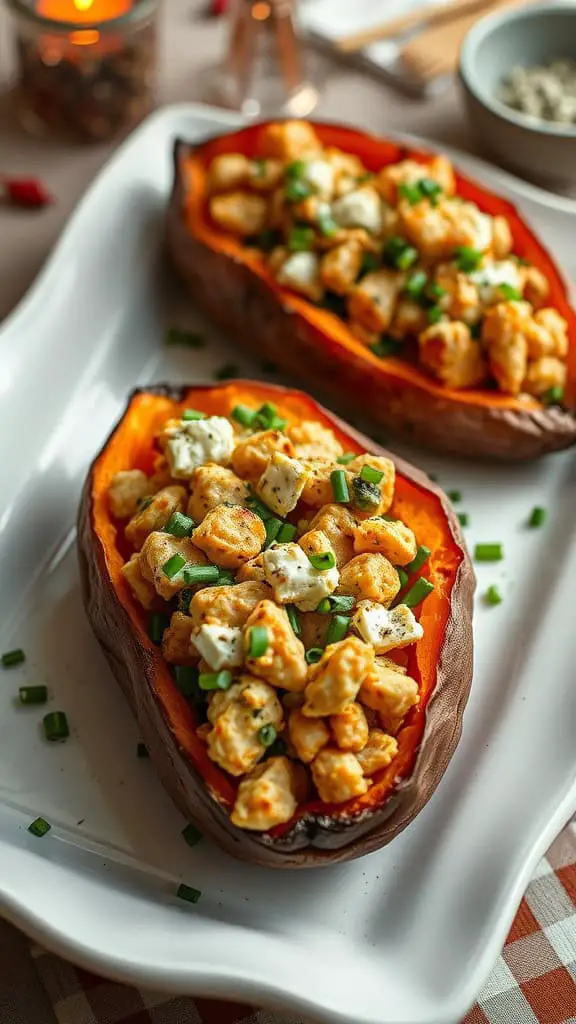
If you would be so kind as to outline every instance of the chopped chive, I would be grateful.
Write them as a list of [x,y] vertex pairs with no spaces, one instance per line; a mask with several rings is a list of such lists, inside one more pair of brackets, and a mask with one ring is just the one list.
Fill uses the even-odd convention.
[[413,608],[420,604],[434,589],[434,584],[424,577],[418,578],[410,589],[402,599],[401,603],[409,608]]
[[419,257],[419,254],[417,249],[411,246],[407,245],[401,253],[397,256],[395,264],[398,269],[403,270],[407,270],[417,262]]
[[458,513],[458,519],[461,526],[465,527],[469,526],[470,518],[468,513]]
[[545,508],[541,507],[534,507],[530,515],[528,522],[529,527],[536,528],[542,526],[546,519],[547,513]]
[[283,525],[282,520],[272,517],[265,521],[266,538],[265,543],[265,547],[268,547],[272,542],[276,540]]
[[332,489],[335,502],[345,504],[349,503],[350,498],[345,471],[342,469],[332,470],[330,477]]
[[1,657],[1,663],[4,668],[13,667],[22,663],[25,659],[25,655],[23,649],[15,649],[4,653]]
[[137,757],[143,759],[149,758],[149,752],[148,748],[146,744],[142,742],[138,742],[136,749]]
[[218,566],[210,565],[194,565],[190,564],[185,566],[182,575],[184,583],[188,586],[204,583],[217,583],[220,578],[220,570]]
[[205,340],[198,332],[192,332],[176,328],[169,328],[166,335],[166,345],[180,345],[195,348],[200,348],[205,346]]
[[426,290],[429,297],[436,299],[441,298],[447,294],[447,289],[435,282],[431,282],[428,286]]
[[193,847],[203,838],[202,834],[196,826],[189,822],[182,831],[181,834],[188,846]]
[[250,236],[246,238],[246,243],[247,247],[254,247],[268,253],[270,252],[278,245],[282,242],[282,233],[275,229],[266,229],[256,235]]
[[293,202],[298,202],[307,198],[315,192],[313,185],[302,177],[295,174],[290,176],[287,171],[287,180],[285,186],[285,196],[288,201]]
[[465,273],[469,273],[477,269],[482,261],[483,256],[482,252],[470,246],[463,245],[458,247],[454,250],[453,257],[459,270]]
[[274,742],[266,749],[266,757],[276,757],[285,755],[287,752],[287,744],[282,738],[277,736]]
[[249,631],[248,636],[248,656],[253,659],[261,658],[266,652],[269,646],[269,636],[268,629],[263,626],[252,626]]
[[508,301],[522,301],[522,293],[517,289],[505,282],[502,282],[497,286],[502,296]]
[[336,563],[334,554],[330,551],[325,552],[308,554],[308,558],[311,564],[316,570],[323,571],[329,570],[335,567]]
[[285,167],[285,175],[288,180],[292,180],[303,177],[306,172],[307,166],[305,161],[301,160],[295,160]]
[[448,497],[452,503],[458,503],[462,501],[462,492],[458,490],[452,490],[447,492]]
[[180,512],[174,512],[170,517],[166,524],[163,528],[162,532],[166,533],[179,538],[190,537],[196,525],[192,518]]
[[352,482],[353,496],[354,503],[361,511],[371,511],[379,506],[381,499],[381,492],[377,485],[366,482],[359,477],[355,477]]
[[298,638],[302,633],[298,612],[294,605],[288,603],[285,608],[292,630]]
[[422,297],[426,288],[428,281],[427,274],[423,271],[415,271],[409,277],[403,289],[405,294],[415,301],[419,301]]
[[496,585],[491,585],[485,593],[484,598],[487,604],[492,605],[496,605],[502,602],[503,599],[499,589]]
[[255,495],[251,495],[247,500],[247,506],[260,518],[265,522],[271,518],[276,518],[271,510]]
[[379,358],[386,358],[397,353],[401,350],[402,346],[401,342],[393,338],[387,336],[380,339],[373,345],[369,346],[369,350],[376,356]]
[[399,185],[398,190],[399,194],[408,201],[411,205],[415,205],[423,199],[423,195],[418,184],[403,183]]
[[345,453],[337,458],[336,461],[340,464],[347,465],[351,462],[357,457],[357,453]]
[[258,732],[258,738],[262,745],[268,748],[274,743],[277,737],[277,730],[272,724],[268,724],[261,727],[261,728]]
[[257,410],[257,416],[259,424],[265,429],[272,429],[283,430],[287,424],[287,421],[278,416],[277,408],[271,402],[266,402]]
[[40,838],[46,835],[51,829],[50,823],[42,817],[38,817],[33,821],[32,821],[28,827],[28,831],[35,836]]
[[407,572],[411,574],[419,570],[429,558],[431,552],[429,548],[424,545],[418,545],[417,552],[413,560],[405,567]]
[[36,686],[25,686],[19,688],[19,699],[22,704],[27,704],[40,705],[46,703],[48,695],[47,687],[44,685],[38,685]]
[[501,543],[480,543],[475,545],[474,556],[475,560],[480,562],[497,561],[502,560],[503,556],[503,548]]
[[201,890],[189,886],[183,883],[180,883],[176,891],[176,896],[183,900],[194,904],[198,902],[202,895]]
[[440,321],[444,314],[442,308],[438,304],[434,304],[428,309],[427,313],[427,317],[429,324],[435,324]]
[[177,575],[186,564],[186,560],[181,554],[174,554],[162,567],[162,571],[167,578],[171,580]]
[[313,248],[315,239],[315,232],[312,227],[303,225],[297,225],[291,229],[288,235],[287,242],[287,246],[290,252],[308,251]]
[[181,694],[186,697],[190,697],[197,693],[198,681],[198,672],[195,666],[177,665],[174,668],[175,685]]
[[364,465],[361,470],[360,475],[360,479],[367,483],[378,484],[381,482],[384,476],[384,472],[376,469],[369,465]]
[[546,391],[541,397],[541,400],[544,405],[550,405],[555,404],[559,405],[562,404],[564,397],[564,389],[560,386],[554,386]]
[[407,583],[408,581],[408,574],[403,567],[396,566],[396,570],[399,578],[401,590]]
[[368,273],[376,271],[380,265],[380,261],[374,253],[370,252],[364,252],[361,265],[360,274],[362,276]]
[[222,670],[218,672],[204,673],[200,673],[198,677],[198,684],[201,690],[206,691],[219,690],[227,690],[232,684],[232,673],[228,670]]
[[316,608],[316,612],[323,614],[330,614],[351,611],[355,604],[356,600],[353,596],[336,596],[332,595],[323,599]]
[[193,592],[190,588],[186,588],[180,591],[179,590],[177,601],[179,611],[185,614],[189,614],[190,604],[193,596]]
[[405,239],[399,236],[392,236],[387,242],[383,251],[383,257],[385,262],[399,269],[407,270],[418,258],[418,254],[417,250],[408,244]]
[[305,655],[305,659],[308,664],[314,664],[318,663],[321,659],[324,653],[323,649],[318,647],[307,649]]
[[186,421],[196,421],[205,419],[207,414],[198,410],[187,408],[183,412],[181,416],[181,420]]
[[249,427],[253,426],[258,419],[258,415],[257,411],[252,409],[245,405],[236,405],[231,413],[231,416],[235,421],[244,426]]
[[326,638],[326,646],[336,643],[344,639],[348,631],[352,617],[338,614],[334,614],[331,618]]
[[69,727],[65,713],[60,711],[53,711],[44,716],[43,721],[45,735],[47,740],[54,741],[65,739],[69,736]]
[[235,585],[236,582],[233,571],[219,568],[219,575],[217,581],[218,585],[228,585],[230,586]]
[[169,627],[169,617],[161,613],[152,613],[149,618],[148,631],[149,637],[153,643],[157,645],[161,644],[164,631]]
[[424,177],[418,183],[420,191],[423,196],[432,200],[436,199],[443,190],[440,184],[435,179]]
[[225,364],[216,370],[213,375],[215,380],[222,381],[236,378],[240,376],[239,367],[235,364]]
[[297,527],[290,523],[283,523],[276,538],[277,543],[289,543],[293,541],[297,533]]
[[321,234],[325,237],[331,237],[336,234],[338,230],[338,226],[332,217],[329,211],[321,209],[317,217],[317,223]]

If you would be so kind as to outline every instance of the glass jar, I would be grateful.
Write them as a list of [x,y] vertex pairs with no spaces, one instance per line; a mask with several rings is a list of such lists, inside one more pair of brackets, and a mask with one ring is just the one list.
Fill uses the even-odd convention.
[[17,53],[16,80],[16,103],[21,122],[35,135],[53,134],[87,142],[103,141],[123,133],[137,123],[152,108],[155,79],[156,0],[6,0],[14,18]]

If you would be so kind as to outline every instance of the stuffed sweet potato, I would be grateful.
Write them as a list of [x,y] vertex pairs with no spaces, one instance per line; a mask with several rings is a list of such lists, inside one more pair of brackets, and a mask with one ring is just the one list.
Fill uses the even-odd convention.
[[309,867],[355,857],[385,845],[413,819],[436,789],[458,741],[472,674],[471,610],[474,576],[456,518],[444,496],[425,475],[391,456],[299,392],[242,381],[233,384],[176,389],[161,386],[134,392],[125,414],[90,469],[79,512],[78,545],[85,604],[92,627],[131,706],[164,785],[187,819],[237,857],[275,867]]
[[559,270],[514,207],[457,173],[446,158],[405,150],[398,145],[335,125],[283,122],[253,126],[195,147],[178,141],[175,151],[175,182],[168,213],[167,240],[171,259],[201,309],[239,342],[329,395],[341,409],[361,411],[381,425],[439,449],[469,455],[521,460],[566,447],[575,441],[576,322]]

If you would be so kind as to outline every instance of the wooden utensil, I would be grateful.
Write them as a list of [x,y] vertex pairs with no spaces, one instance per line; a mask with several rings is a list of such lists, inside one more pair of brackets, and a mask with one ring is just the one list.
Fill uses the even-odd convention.
[[[428,82],[442,75],[454,73],[457,68],[460,47],[467,33],[478,18],[478,11],[453,20],[448,24],[437,26],[424,31],[417,37],[406,44],[401,51],[402,61],[410,71],[424,82]],[[525,5],[527,0],[493,0],[486,9],[489,12]]]
[[491,5],[491,0],[447,0],[434,6],[428,5],[421,6],[405,14],[357,33],[341,37],[335,41],[335,46],[342,52],[355,52],[372,43],[393,38],[420,25],[437,25],[448,22],[467,13],[481,10]]

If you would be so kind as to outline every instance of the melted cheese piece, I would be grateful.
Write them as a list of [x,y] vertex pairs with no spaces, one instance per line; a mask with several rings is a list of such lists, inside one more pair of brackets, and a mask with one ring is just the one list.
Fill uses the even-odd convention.
[[327,570],[318,570],[313,567],[304,551],[298,544],[289,543],[280,545],[273,545],[263,553],[262,557],[266,579],[273,588],[276,601],[282,604],[293,603],[302,611],[313,611],[323,598],[333,593],[339,582],[339,572],[336,566]]

